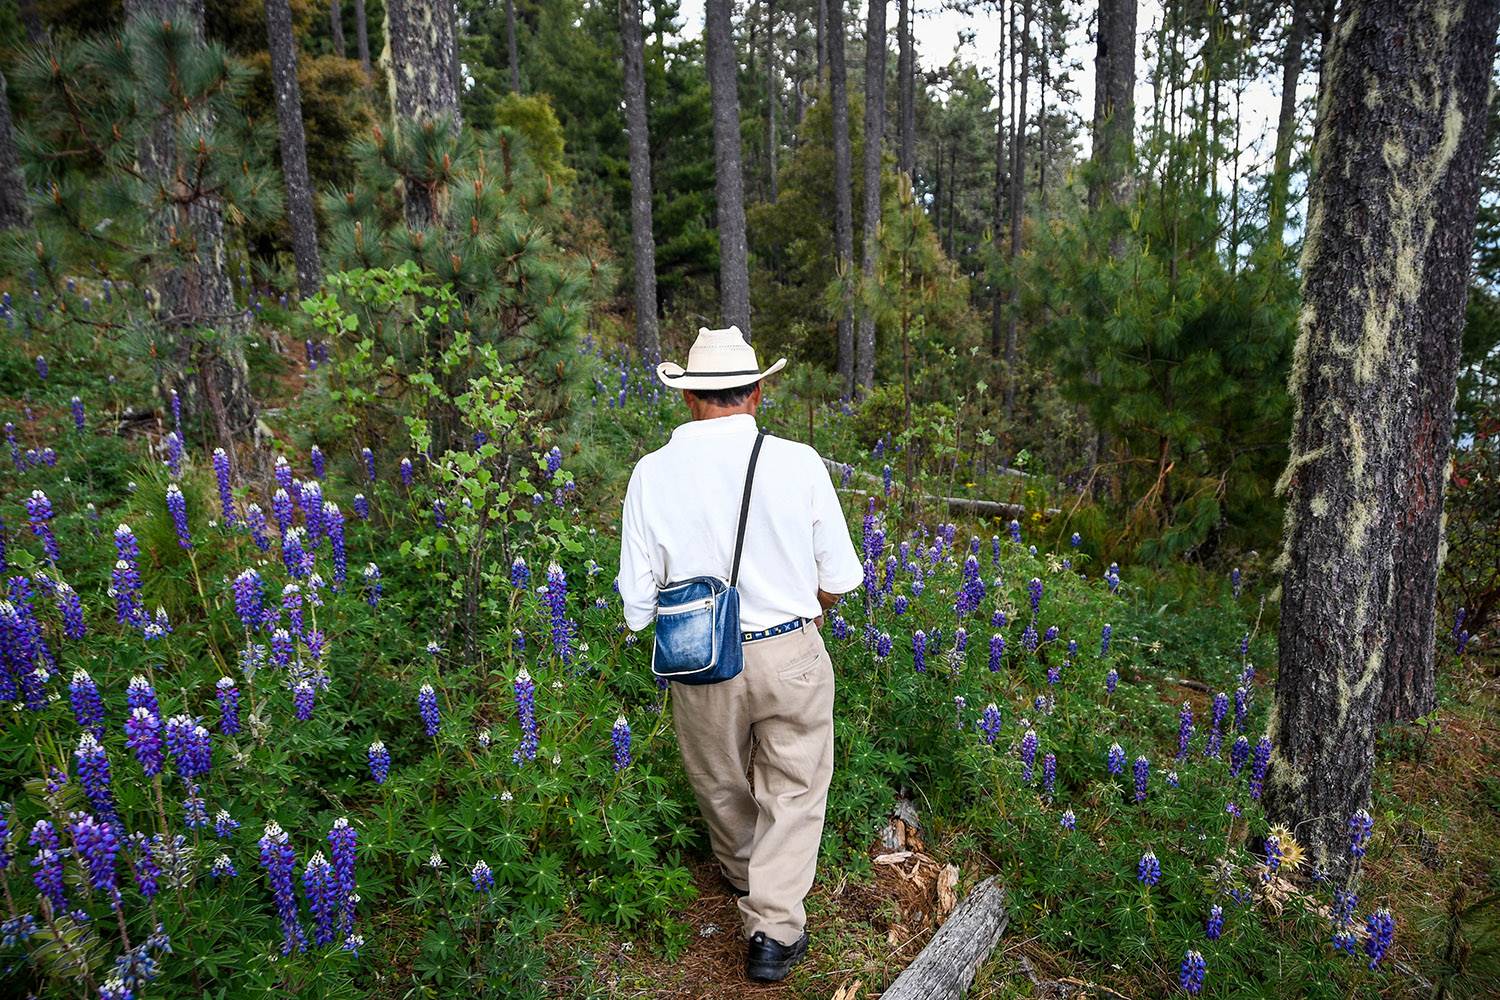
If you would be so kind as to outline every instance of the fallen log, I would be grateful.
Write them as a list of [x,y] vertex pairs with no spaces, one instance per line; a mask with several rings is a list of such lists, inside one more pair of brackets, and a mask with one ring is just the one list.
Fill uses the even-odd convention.
[[[1005,517],[1017,519],[1025,517],[1029,511],[1022,505],[991,500],[927,494],[916,494],[923,500],[945,503],[950,511],[986,517]],[[843,464],[824,457],[823,461],[833,475],[841,478],[845,468]],[[840,486],[838,491],[863,496],[877,495],[870,491]],[[880,484],[880,478],[856,468],[855,472],[862,480]],[[1049,517],[1062,513],[1059,508],[1046,508],[1044,512]]]
[[882,1000],[952,1000],[963,995],[971,985],[979,968],[998,944],[1008,922],[1005,892],[994,875],[979,884],[954,910],[917,957],[882,994]]

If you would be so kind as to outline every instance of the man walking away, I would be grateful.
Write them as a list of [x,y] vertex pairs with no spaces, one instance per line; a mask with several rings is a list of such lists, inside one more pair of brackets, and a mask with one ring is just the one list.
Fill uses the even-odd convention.
[[[862,583],[863,571],[827,469],[811,446],[764,436],[753,475],[753,491],[746,488],[747,465],[758,434],[755,415],[761,400],[760,380],[785,366],[785,358],[763,371],[737,327],[720,330],[700,329],[685,368],[665,361],[656,369],[663,384],[681,390],[692,419],[676,428],[666,446],[643,457],[633,471],[624,502],[618,584],[629,628],[642,631],[657,614],[657,590],[672,582],[708,575],[730,580],[742,500],[748,497],[738,581],[743,670],[720,683],[671,683],[673,718],[685,766],[725,879],[739,899],[747,950],[747,975],[755,981],[780,981],[807,952],[805,898],[814,878],[833,763],[833,667],[819,630],[825,610]],[[747,779],[754,747],[753,781]]]

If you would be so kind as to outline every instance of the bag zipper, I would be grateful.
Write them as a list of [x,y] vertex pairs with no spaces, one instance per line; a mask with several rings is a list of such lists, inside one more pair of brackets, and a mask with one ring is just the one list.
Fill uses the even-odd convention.
[[709,597],[689,604],[679,605],[664,608],[660,606],[657,611],[658,616],[679,614],[707,609],[713,607],[714,597]]

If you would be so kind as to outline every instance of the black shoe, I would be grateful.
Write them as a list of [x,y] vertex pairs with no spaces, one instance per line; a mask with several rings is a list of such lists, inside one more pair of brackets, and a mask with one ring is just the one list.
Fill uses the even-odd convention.
[[749,979],[760,982],[778,982],[786,978],[792,969],[806,954],[809,943],[809,935],[805,930],[795,943],[788,946],[769,938],[762,932],[757,932],[748,943],[746,971]]

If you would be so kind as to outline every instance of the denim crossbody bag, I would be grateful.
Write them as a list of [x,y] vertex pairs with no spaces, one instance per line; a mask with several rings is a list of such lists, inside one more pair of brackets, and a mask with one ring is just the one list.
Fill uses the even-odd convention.
[[765,432],[760,431],[752,448],[743,491],[732,566],[728,582],[716,576],[700,576],[659,587],[652,661],[652,671],[656,676],[681,683],[710,684],[732,679],[740,673],[743,665],[739,596],[736,588],[755,469]]

